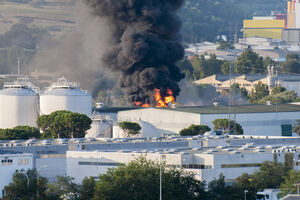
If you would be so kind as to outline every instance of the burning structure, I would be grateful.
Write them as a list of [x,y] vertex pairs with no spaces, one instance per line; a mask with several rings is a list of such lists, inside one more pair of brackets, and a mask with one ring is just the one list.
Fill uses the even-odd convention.
[[109,24],[107,28],[111,31],[111,45],[107,48],[106,53],[101,57],[104,65],[114,71],[120,71],[121,75],[119,82],[120,86],[127,96],[128,102],[134,106],[147,107],[153,106],[162,107],[167,107],[168,103],[175,101],[175,97],[179,95],[180,90],[178,83],[184,76],[176,65],[176,62],[183,58],[184,54],[184,49],[181,44],[181,39],[180,32],[181,22],[180,18],[176,15],[176,11],[181,7],[184,0],[108,0],[104,1],[100,0],[84,0],[87,6],[91,8],[92,14],[104,20]]

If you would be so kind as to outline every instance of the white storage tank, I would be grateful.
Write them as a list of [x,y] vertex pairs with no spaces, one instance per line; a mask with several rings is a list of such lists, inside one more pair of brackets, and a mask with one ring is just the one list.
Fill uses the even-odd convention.
[[54,83],[48,88],[40,95],[40,115],[46,114],[47,115],[53,112],[61,110],[67,110],[73,112],[81,113],[86,115],[91,116],[92,110],[92,98],[90,94],[86,91],[81,90],[79,83],[70,82],[63,78],[59,78],[57,82]]
[[29,82],[28,78],[19,78],[17,81],[9,83],[4,83],[4,89],[0,91],[0,128],[12,128],[21,125],[26,125],[36,127],[36,121],[38,117],[39,110],[38,109],[38,89]]

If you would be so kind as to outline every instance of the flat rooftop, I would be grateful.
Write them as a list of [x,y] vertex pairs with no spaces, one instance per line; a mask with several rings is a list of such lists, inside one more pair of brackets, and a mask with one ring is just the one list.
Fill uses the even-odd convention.
[[[269,105],[260,104],[262,105],[254,104],[252,104],[250,105],[241,105],[231,106],[231,113],[235,113],[239,114],[246,113],[265,113],[284,112],[300,112],[300,105],[290,104]],[[227,114],[229,110],[229,106],[194,106],[192,107],[178,107],[174,109],[168,108],[157,108],[159,109],[174,110],[172,111],[186,112],[200,114]]]

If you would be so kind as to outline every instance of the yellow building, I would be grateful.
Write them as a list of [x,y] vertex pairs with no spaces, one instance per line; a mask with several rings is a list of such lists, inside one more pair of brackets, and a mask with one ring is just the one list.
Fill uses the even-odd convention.
[[252,20],[244,20],[243,22],[244,38],[253,37],[259,37],[277,39],[281,39],[282,32],[285,27],[285,20],[267,19],[256,19]]

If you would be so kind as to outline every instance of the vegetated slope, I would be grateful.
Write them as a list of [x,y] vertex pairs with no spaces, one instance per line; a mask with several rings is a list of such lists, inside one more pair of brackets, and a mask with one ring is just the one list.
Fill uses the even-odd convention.
[[208,40],[209,41],[215,41],[217,36],[221,34],[224,34],[228,36],[231,41],[236,31],[238,35],[241,35],[241,31],[243,19],[251,19],[253,15],[270,15],[271,11],[276,11],[285,12],[287,5],[287,0],[186,0],[185,7],[181,10],[180,15],[183,21],[183,31],[182,31],[185,42],[196,42]]
[[[236,32],[241,35],[242,21],[244,19],[250,18],[254,15],[269,15],[271,11],[278,11],[285,12],[287,0],[186,0],[184,6],[179,14],[183,21],[183,29],[182,27],[183,38],[185,42],[197,42],[206,40],[211,41],[215,41],[217,36],[221,34],[226,34],[231,40]],[[73,30],[75,26],[73,10],[76,0],[0,0],[0,34],[6,32],[14,23],[24,23],[28,25],[32,25],[46,28],[56,37],[60,37]]]
[[54,37],[59,37],[63,36],[67,32],[73,30],[75,25],[73,13],[72,11],[74,7],[74,0],[9,0],[0,0],[0,34],[7,32],[13,25],[17,23],[21,23],[25,24],[29,26],[34,26],[42,28],[46,28]]

